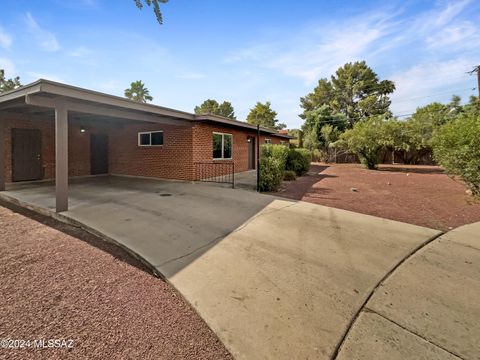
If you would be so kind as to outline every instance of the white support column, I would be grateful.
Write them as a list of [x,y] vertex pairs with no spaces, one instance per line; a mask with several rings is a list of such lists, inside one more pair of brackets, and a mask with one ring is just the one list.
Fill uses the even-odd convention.
[[55,178],[56,180],[55,184],[56,188],[56,212],[68,211],[68,111],[64,104],[58,104],[55,108],[55,160],[56,174]]
[[5,121],[0,118],[0,191],[4,191],[5,189],[5,182],[6,178],[5,169],[5,126],[4,122]]

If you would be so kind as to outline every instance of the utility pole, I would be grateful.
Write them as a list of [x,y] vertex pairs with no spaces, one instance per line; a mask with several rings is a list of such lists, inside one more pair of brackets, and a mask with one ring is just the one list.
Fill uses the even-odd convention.
[[480,65],[479,65],[475,68],[477,75],[477,88],[479,95],[479,99],[478,99],[480,102]]
[[471,74],[477,73],[477,86],[479,101],[480,103],[480,65],[477,65],[473,70],[468,73]]

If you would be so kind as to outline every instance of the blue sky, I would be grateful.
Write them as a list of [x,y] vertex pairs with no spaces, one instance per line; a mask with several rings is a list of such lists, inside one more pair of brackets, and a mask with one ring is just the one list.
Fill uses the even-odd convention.
[[465,73],[480,63],[480,2],[475,0],[437,1],[318,1],[308,0],[288,1],[270,0],[214,1],[172,0],[162,7],[165,24],[159,27],[150,9],[137,10],[133,0],[2,0],[0,23],[0,68],[5,68],[8,76],[20,76],[23,83],[45,78],[122,96],[131,81],[141,79],[147,84],[156,104],[192,112],[194,107],[207,98],[232,101],[238,119],[244,119],[256,101],[270,101],[280,120],[292,128],[301,125],[299,99],[312,90],[319,78],[328,77],[340,66],[349,61],[365,60],[380,76],[394,81],[398,89],[393,96],[392,110],[398,115],[412,113],[417,106],[433,101],[447,101],[454,93],[466,98],[476,92],[476,78]]

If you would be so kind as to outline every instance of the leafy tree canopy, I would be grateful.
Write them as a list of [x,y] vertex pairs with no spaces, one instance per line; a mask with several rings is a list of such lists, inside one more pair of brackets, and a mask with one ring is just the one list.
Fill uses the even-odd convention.
[[339,144],[357,155],[362,163],[369,169],[376,169],[378,162],[378,154],[384,143],[382,139],[382,132],[385,121],[382,116],[371,116],[371,117],[363,121],[356,123],[351,129],[347,129],[340,137]]
[[311,150],[321,147],[327,148],[331,142],[333,142],[337,140],[340,133],[344,131],[348,123],[345,115],[334,111],[330,105],[323,105],[310,111],[305,111],[305,121],[302,127],[302,129],[305,135],[305,146]]
[[365,61],[348,63],[338,69],[331,79],[320,79],[316,88],[311,93],[300,99],[302,108],[305,110],[300,116],[305,119],[308,112],[314,110],[323,105],[328,105],[335,111],[344,114],[347,118],[350,126],[361,119],[373,115],[390,114],[389,109],[391,102],[388,95],[392,93],[395,89],[394,82],[387,80],[379,80],[378,75],[367,65]]
[[143,103],[146,103],[147,101],[151,101],[154,99],[153,98],[150,94],[148,88],[146,88],[144,83],[140,80],[131,83],[130,87],[126,89],[124,93],[126,98]]
[[232,119],[236,119],[233,106],[230,102],[225,101],[220,104],[215,100],[211,99],[206,99],[200,106],[196,106],[194,110],[195,114],[212,114],[221,116]]
[[141,9],[146,5],[150,7],[153,7],[153,10],[157,20],[160,25],[163,24],[163,19],[162,14],[160,8],[160,3],[164,4],[168,2],[168,0],[134,0],[137,7],[137,8]]
[[14,78],[9,78],[8,80],[5,76],[5,72],[4,69],[0,69],[0,93],[6,92],[12,90],[13,90],[21,86],[20,79],[18,76]]
[[286,124],[278,123],[279,119],[276,119],[277,114],[278,113],[271,109],[271,104],[268,100],[266,103],[257,102],[254,108],[251,109],[247,117],[247,122],[251,124],[258,125],[265,127],[279,130],[280,129],[286,128]]

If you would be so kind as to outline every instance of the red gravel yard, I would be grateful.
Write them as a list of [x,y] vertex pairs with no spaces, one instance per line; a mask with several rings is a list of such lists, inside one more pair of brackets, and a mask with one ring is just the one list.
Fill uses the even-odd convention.
[[[231,359],[232,357],[214,334],[188,304],[165,282],[153,276],[139,262],[119,248],[80,230],[30,213],[28,217],[0,206],[0,339],[18,339],[26,342],[9,342],[11,346],[28,346],[27,340],[54,339],[61,340],[73,339],[73,348],[19,349],[4,349],[5,341],[0,348],[0,359],[167,359]],[[69,346],[72,342],[64,342],[62,346]]]
[[312,164],[309,174],[289,183],[285,183],[281,190],[276,194],[285,197],[343,209],[437,229],[446,230],[470,223],[480,221],[480,202],[466,193],[466,188],[463,183],[444,174],[441,168],[432,166],[380,165],[379,170],[368,170],[357,164]]

